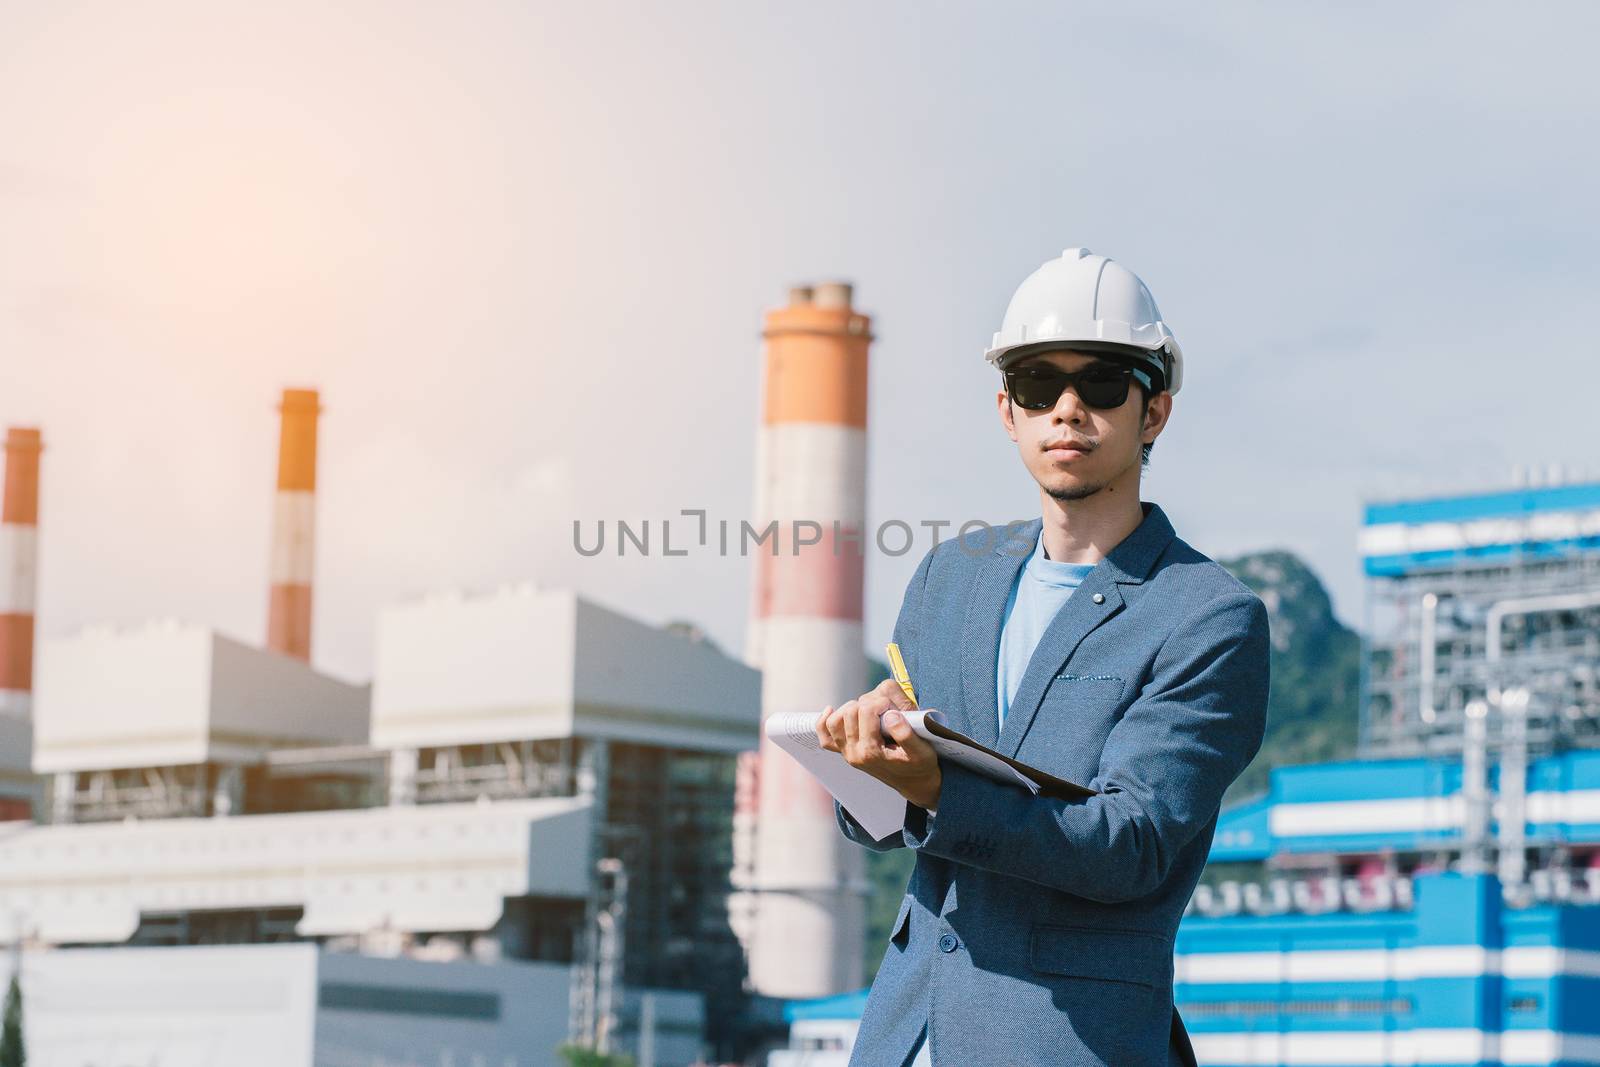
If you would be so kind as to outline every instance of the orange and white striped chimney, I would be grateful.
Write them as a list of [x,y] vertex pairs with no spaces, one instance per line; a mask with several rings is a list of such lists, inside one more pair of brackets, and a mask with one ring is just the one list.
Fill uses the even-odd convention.
[[0,821],[31,818],[37,798],[36,780],[31,771],[32,743],[32,690],[38,546],[37,534],[41,437],[39,429],[14,427],[7,430],[2,494],[0,498]]
[[41,437],[39,429],[14,427],[7,430],[3,496],[0,500],[0,715],[26,719],[31,711],[35,603],[37,580],[37,534]]
[[312,589],[314,554],[315,496],[318,419],[321,410],[317,390],[285,389],[282,396],[279,454],[270,573],[271,586],[267,644],[270,649],[309,662],[311,651]]
[[[756,531],[776,521],[776,539],[751,550],[755,555],[755,584],[746,660],[763,671],[762,718],[781,712],[817,712],[862,694],[867,678],[862,626],[869,318],[852,309],[852,285],[833,282],[791,288],[788,306],[767,312],[765,414],[757,450]],[[755,771],[756,822],[751,883],[754,907],[748,942],[751,984],[761,994],[794,998],[829,995],[861,986],[865,912],[863,851],[839,834],[831,797],[787,754],[763,740]]]

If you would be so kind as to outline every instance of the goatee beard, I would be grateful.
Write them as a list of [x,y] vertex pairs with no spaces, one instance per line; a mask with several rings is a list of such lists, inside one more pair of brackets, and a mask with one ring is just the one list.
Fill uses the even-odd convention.
[[1086,498],[1095,494],[1105,488],[1104,484],[1096,484],[1094,485],[1082,485],[1064,489],[1058,489],[1046,488],[1046,493],[1052,498],[1061,502],[1067,502]]

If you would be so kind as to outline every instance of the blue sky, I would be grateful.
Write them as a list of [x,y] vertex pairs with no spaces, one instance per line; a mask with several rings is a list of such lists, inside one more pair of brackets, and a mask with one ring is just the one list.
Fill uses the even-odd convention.
[[[1505,485],[1518,464],[1598,474],[1594,405],[1599,81],[1591,58],[1600,12],[1593,4],[1226,4],[1171,6],[841,4],[282,4],[3,4],[0,16],[0,423],[43,425],[47,439],[40,620],[45,638],[88,622],[175,614],[257,642],[264,633],[276,391],[309,384],[325,394],[315,657],[340,675],[367,676],[374,614],[381,605],[432,588],[526,579],[567,586],[651,620],[690,617],[739,650],[751,583],[747,558],[580,558],[571,547],[571,521],[667,519],[690,507],[735,521],[750,514],[761,367],[760,318],[797,281],[846,278],[873,322],[868,496],[873,521],[1035,516],[1038,496],[996,418],[983,350],[1015,285],[1042,261],[1078,244],[1120,259],[1147,280],[1185,349],[1186,379],[1142,490],[1208,555],[1285,547],[1305,557],[1329,586],[1341,618],[1359,623],[1362,585],[1353,543],[1364,498]],[[916,555],[868,560],[867,646],[885,640]]]

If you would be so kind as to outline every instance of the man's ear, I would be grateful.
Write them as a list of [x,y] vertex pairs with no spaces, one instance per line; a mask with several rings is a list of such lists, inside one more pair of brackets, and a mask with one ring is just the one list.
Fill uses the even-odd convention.
[[1170,416],[1172,397],[1170,392],[1164,391],[1151,397],[1141,413],[1141,432],[1154,428],[1156,436],[1163,430]]
[[1019,441],[1014,421],[1014,412],[1012,408],[1008,391],[1002,388],[997,395],[997,404],[1001,420],[1010,438],[1014,442]]

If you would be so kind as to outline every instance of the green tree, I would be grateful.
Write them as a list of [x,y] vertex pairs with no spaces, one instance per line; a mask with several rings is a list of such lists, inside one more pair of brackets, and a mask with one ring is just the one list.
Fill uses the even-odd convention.
[[23,1034],[22,996],[18,973],[14,972],[5,997],[3,1013],[0,1017],[0,1067],[25,1067],[26,1057]]
[[1306,564],[1290,552],[1279,550],[1253,553],[1220,563],[1261,597],[1268,610],[1271,640],[1269,701],[1266,732],[1260,753],[1223,796],[1224,809],[1267,790],[1271,769],[1296,764],[1321,763],[1353,758],[1357,746],[1361,637],[1337,619],[1325,587]]
[[[567,1067],[635,1067],[635,1060],[630,1056],[618,1053],[601,1053],[586,1047],[566,1043],[558,1047],[558,1053],[563,1059]],[[0,1067],[9,1067],[1,1062]]]

